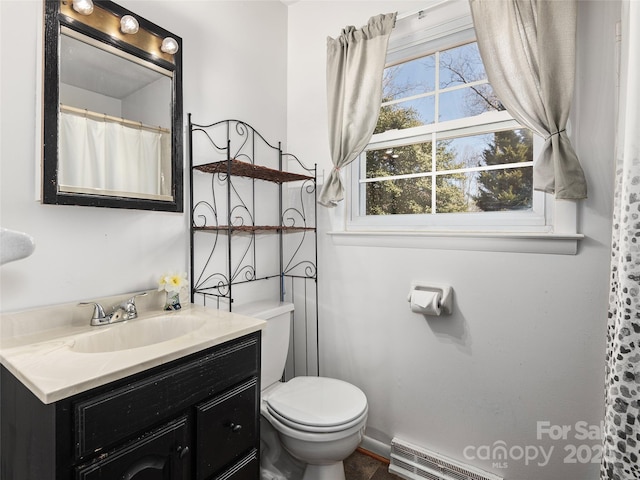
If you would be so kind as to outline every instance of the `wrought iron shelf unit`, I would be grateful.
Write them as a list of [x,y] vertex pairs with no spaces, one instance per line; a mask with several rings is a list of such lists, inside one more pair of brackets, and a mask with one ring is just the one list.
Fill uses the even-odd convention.
[[[317,235],[315,221],[317,213],[316,166],[308,168],[295,155],[283,152],[280,141],[274,146],[249,124],[238,120],[226,120],[207,125],[194,124],[189,113],[189,152],[191,179],[190,199],[191,227],[191,302],[206,304],[213,300],[218,308],[227,308],[232,312],[234,303],[250,302],[256,295],[256,289],[245,295],[247,285],[262,281],[278,281],[279,301],[292,301],[296,307],[296,313],[313,311],[312,323],[317,327]],[[304,328],[313,327],[305,317]],[[262,290],[258,285],[258,296],[269,289]],[[304,282],[299,288],[297,282]],[[240,284],[243,291],[238,293]]]
[[255,233],[272,231],[279,232],[290,232],[311,231],[315,231],[315,227],[299,227],[277,226],[264,225],[262,226],[251,226],[245,225],[237,226],[221,225],[219,226],[215,226],[193,227],[195,231],[232,233],[241,232],[255,232]]

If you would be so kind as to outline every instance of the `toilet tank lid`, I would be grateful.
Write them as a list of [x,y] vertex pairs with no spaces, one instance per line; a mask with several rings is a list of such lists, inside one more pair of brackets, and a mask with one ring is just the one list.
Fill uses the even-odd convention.
[[349,383],[337,379],[318,377],[295,377],[284,384],[268,397],[267,402],[269,406],[280,415],[296,423],[311,426],[338,426],[349,422],[361,416],[367,408],[367,400],[365,394],[357,387]]
[[289,313],[294,311],[294,307],[293,303],[268,300],[261,301],[257,301],[240,305],[234,308],[232,312],[265,320],[272,318],[285,313]]

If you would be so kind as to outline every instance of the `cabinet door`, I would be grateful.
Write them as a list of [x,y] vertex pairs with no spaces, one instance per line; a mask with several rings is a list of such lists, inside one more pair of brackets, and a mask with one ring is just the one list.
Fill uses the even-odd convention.
[[259,463],[257,449],[253,449],[248,455],[226,470],[213,478],[213,480],[256,480],[260,478]]
[[259,440],[257,424],[259,395],[257,378],[255,377],[202,404],[198,405],[196,411],[197,448],[198,452],[196,479],[205,480],[231,463],[236,461],[257,445]]
[[188,418],[184,416],[168,424],[119,449],[113,451],[88,464],[76,468],[76,480],[190,480],[190,472],[191,454],[189,444]]

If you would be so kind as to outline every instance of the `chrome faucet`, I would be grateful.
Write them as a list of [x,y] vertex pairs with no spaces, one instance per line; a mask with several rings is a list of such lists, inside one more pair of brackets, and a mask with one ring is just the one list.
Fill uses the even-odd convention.
[[77,305],[93,305],[94,309],[90,324],[90,325],[95,326],[107,325],[137,318],[137,308],[135,302],[135,298],[147,295],[147,291],[142,293],[137,294],[126,300],[112,307],[111,312],[112,313],[106,314],[104,308],[98,302],[81,302]]

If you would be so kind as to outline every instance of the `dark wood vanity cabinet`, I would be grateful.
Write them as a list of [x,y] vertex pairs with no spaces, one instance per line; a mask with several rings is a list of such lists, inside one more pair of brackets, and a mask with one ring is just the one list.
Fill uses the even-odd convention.
[[190,457],[191,449],[189,430],[189,421],[186,415],[154,431],[149,433],[139,440],[99,458],[94,461],[76,468],[76,478],[83,480],[115,479],[142,480],[191,479]]
[[3,367],[0,389],[1,457],[0,480],[257,480],[259,476],[260,333],[257,332],[146,371],[50,404],[44,404]]

